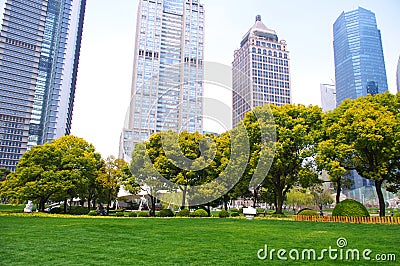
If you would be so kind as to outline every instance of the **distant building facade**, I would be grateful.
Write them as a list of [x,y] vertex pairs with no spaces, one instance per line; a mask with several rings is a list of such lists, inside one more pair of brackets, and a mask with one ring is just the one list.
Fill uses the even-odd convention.
[[381,34],[376,22],[375,13],[360,7],[352,11],[342,13],[335,22],[333,26],[333,39],[335,67],[336,91],[337,105],[348,98],[353,99],[370,94],[375,94],[384,92],[388,90],[387,79],[381,40]]
[[19,160],[23,153],[33,146],[47,142],[70,133],[73,107],[84,16],[86,4],[86,0],[67,0],[63,1],[53,0],[6,0],[1,8],[2,16],[0,43],[0,168],[5,168],[14,171]]
[[336,107],[336,89],[335,85],[327,84],[320,84],[321,100],[321,104],[323,112],[328,112],[326,111],[334,110]]
[[269,103],[278,105],[282,105],[291,103],[290,66],[289,52],[287,49],[286,41],[278,39],[276,32],[266,27],[261,20],[261,16],[257,15],[255,23],[244,36],[241,42],[239,49],[234,52],[233,71],[232,127],[236,127],[240,121],[244,118],[245,113],[252,110],[255,106],[261,106]]
[[135,143],[145,141],[154,133],[171,129],[178,132],[184,130],[191,132],[203,132],[203,89],[204,29],[204,6],[197,0],[140,0],[138,10],[134,57],[133,76],[131,92],[131,102],[128,115],[120,139],[119,158],[129,158]]

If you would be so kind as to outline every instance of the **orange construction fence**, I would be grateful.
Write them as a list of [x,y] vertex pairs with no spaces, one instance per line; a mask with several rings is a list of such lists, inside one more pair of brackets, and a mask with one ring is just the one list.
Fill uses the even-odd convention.
[[332,216],[311,216],[295,215],[294,218],[295,221],[302,221],[323,222],[334,222],[355,223],[377,224],[400,224],[400,217],[381,217],[375,216],[371,217],[354,217]]

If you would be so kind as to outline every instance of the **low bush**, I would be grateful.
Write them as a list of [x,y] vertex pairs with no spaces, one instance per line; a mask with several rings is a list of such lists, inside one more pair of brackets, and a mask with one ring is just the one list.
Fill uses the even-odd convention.
[[237,217],[241,215],[237,212],[231,212],[230,215],[232,217]]
[[284,214],[278,214],[275,213],[271,214],[271,217],[280,218],[286,218],[286,215]]
[[128,217],[137,217],[137,213],[135,212],[129,212]]
[[158,216],[161,217],[174,217],[174,214],[172,210],[170,209],[162,209],[161,211],[160,209]]
[[52,207],[49,211],[49,213],[54,214],[61,214],[64,210],[59,207]]
[[67,213],[73,215],[87,215],[89,212],[88,208],[83,206],[72,206],[67,208]]
[[93,210],[89,211],[90,212],[86,215],[93,216],[97,216],[98,215],[96,210]]
[[141,211],[137,213],[137,217],[150,217],[149,212]]
[[232,212],[238,212],[236,213],[242,214],[243,212],[243,208],[237,209],[239,208],[230,208],[229,211]]
[[257,215],[258,214],[265,214],[263,213],[267,211],[266,210],[262,208],[256,208]]
[[183,209],[179,211],[176,215],[176,216],[181,217],[189,217],[190,215],[190,211],[187,209]]
[[124,213],[122,212],[116,212],[116,216],[119,217],[124,217]]
[[332,212],[332,216],[337,216],[356,217],[368,217],[369,213],[365,206],[357,201],[351,199],[347,199],[337,204],[336,205]]
[[224,209],[220,211],[218,215],[220,218],[224,218],[229,217],[229,213],[225,210]]
[[400,212],[398,212],[394,214],[393,217],[400,217]]
[[197,209],[197,210],[190,214],[190,216],[195,217],[208,217],[208,215],[207,211],[206,211],[203,209]]
[[317,211],[313,210],[304,209],[297,213],[297,215],[310,216],[319,216],[319,213]]

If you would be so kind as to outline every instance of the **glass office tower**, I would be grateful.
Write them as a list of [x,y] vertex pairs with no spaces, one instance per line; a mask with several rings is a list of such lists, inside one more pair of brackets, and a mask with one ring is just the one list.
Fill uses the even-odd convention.
[[0,42],[0,168],[6,168],[14,171],[19,159],[25,151],[33,146],[47,142],[70,133],[72,115],[79,56],[86,0],[6,0],[2,7],[2,24]]
[[380,31],[377,27],[375,13],[360,7],[352,11],[342,13],[335,22],[333,26],[333,39],[335,68],[336,88],[337,106],[348,97],[352,99],[369,94],[381,93],[388,90],[387,80]]
[[154,133],[171,129],[179,132],[185,130],[192,132],[202,132],[203,122],[202,116],[203,110],[203,76],[204,32],[204,6],[197,0],[140,0],[138,9],[131,97],[131,102],[127,118],[120,141],[120,148],[119,157],[129,159],[135,143],[145,141]]
[[290,68],[290,61],[286,41],[278,39],[276,32],[266,27],[261,20],[261,16],[257,15],[254,26],[243,36],[239,49],[234,52],[233,73],[232,126],[236,127],[240,121],[244,118],[245,113],[251,110],[255,107],[270,103],[280,105],[291,103]]

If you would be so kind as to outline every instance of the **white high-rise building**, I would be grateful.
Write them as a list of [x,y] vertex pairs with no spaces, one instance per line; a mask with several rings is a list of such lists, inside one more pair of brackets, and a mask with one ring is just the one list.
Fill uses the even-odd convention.
[[236,127],[239,122],[243,119],[246,112],[250,111],[255,107],[270,103],[280,105],[291,103],[290,66],[289,52],[287,48],[286,40],[279,40],[275,31],[266,27],[261,20],[261,16],[257,15],[255,23],[244,36],[241,42],[239,49],[234,52],[233,71],[233,77],[232,126]]
[[204,6],[197,0],[140,0],[138,9],[134,59],[130,107],[125,125],[121,136],[119,157],[124,158],[129,158],[135,143],[145,141],[154,133],[171,129],[175,131],[203,132],[203,84],[204,28]]
[[336,107],[336,90],[335,85],[327,84],[320,84],[321,100],[321,104],[323,112],[328,112],[326,111],[334,110]]

